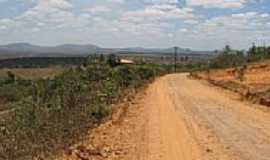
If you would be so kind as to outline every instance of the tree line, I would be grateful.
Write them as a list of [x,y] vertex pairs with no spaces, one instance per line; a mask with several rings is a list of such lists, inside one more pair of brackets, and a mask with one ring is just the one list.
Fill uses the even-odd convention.
[[265,47],[267,46],[262,47],[260,46],[256,46],[254,43],[253,46],[246,51],[242,50],[237,50],[233,49],[228,45],[226,45],[224,49],[221,51],[216,51],[216,56],[209,61],[208,62],[209,68],[224,68],[242,66],[246,64],[246,63],[253,62],[261,60],[269,59],[270,57],[270,47]]

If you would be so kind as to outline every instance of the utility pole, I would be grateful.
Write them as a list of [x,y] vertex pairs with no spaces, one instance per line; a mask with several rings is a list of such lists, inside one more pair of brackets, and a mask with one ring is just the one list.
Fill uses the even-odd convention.
[[266,43],[264,39],[263,43],[264,47],[263,45],[264,52],[264,56],[266,56]]
[[176,74],[177,70],[177,53],[178,47],[174,47],[174,71]]

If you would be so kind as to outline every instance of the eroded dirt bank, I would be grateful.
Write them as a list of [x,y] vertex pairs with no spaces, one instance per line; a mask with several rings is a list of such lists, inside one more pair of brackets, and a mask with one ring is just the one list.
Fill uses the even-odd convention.
[[72,147],[58,159],[75,160],[109,159],[122,160],[223,160],[270,160],[270,113],[258,110],[250,104],[241,102],[233,99],[224,92],[208,85],[204,82],[195,80],[188,79],[185,74],[176,74],[174,75],[168,75],[157,80],[149,87],[145,93],[138,95],[134,101],[129,105],[125,107],[121,114],[117,116],[107,123],[102,125],[89,135],[83,143]]

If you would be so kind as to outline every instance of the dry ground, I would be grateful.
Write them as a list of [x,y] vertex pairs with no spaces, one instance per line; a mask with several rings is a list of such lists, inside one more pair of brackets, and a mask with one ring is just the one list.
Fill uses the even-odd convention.
[[195,74],[196,78],[207,80],[209,80],[211,83],[241,94],[244,98],[249,100],[255,103],[261,104],[270,107],[270,61],[263,61],[265,62],[261,62],[248,65],[244,72],[243,80],[241,82],[237,77],[237,73],[236,68],[210,70],[210,72],[199,72]]
[[56,76],[61,74],[64,70],[64,68],[63,67],[53,66],[55,67],[39,68],[23,68],[5,69],[0,69],[0,77],[5,77],[7,76],[7,72],[9,71],[16,75],[19,78],[27,80],[43,79],[47,79],[48,78],[52,79]]
[[234,96],[230,95],[222,90],[212,86],[205,82],[188,79],[186,74],[174,74],[165,76],[157,80],[148,88],[146,92],[137,96],[130,105],[125,105],[113,118],[90,133],[83,143],[72,146],[56,159],[60,160],[164,160],[270,160],[270,113],[259,110],[251,104],[237,100]]
[[[242,82],[238,80],[235,72],[235,68],[210,70],[210,79],[214,81],[222,81],[227,82],[229,81],[240,84],[240,85],[244,85],[248,87],[252,90],[258,90],[256,91],[268,89],[270,88],[270,61],[263,61],[265,62],[261,62],[248,65],[247,68],[244,73],[244,78]],[[200,72],[202,73],[198,73],[198,76],[203,79],[207,79],[207,77],[208,77],[206,72]]]

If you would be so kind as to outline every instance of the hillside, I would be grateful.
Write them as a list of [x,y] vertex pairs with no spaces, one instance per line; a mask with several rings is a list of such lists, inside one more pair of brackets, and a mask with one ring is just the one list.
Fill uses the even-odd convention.
[[[266,61],[248,64],[246,68],[240,67],[236,68],[220,69],[214,69],[207,72],[207,71],[195,73],[195,77],[201,79],[207,80],[213,84],[232,91],[239,93],[243,98],[251,101],[254,103],[262,104],[263,105],[270,106],[270,83],[269,85],[270,77],[270,60]],[[240,73],[242,68],[242,74]]]
[[33,57],[38,56],[36,57],[49,56],[61,56],[80,55],[99,52],[98,51],[101,49],[97,46],[93,45],[79,45],[67,44],[55,46],[42,46],[34,45],[26,43],[16,43],[12,44],[4,45],[0,46],[0,56],[3,57]]

